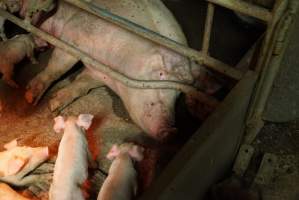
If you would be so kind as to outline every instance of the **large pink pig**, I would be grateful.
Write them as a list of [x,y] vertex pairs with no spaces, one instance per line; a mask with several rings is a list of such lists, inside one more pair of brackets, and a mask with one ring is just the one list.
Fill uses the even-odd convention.
[[[49,18],[41,25],[41,29],[71,44],[94,57],[101,62],[126,75],[134,79],[147,80],[174,80],[190,84],[193,80],[190,70],[190,61],[186,58],[172,51],[138,36],[68,4],[60,0],[57,12]],[[95,67],[85,64],[89,74],[94,78],[100,80],[118,94],[121,98],[132,119],[146,132],[155,138],[162,139],[174,130],[174,112],[175,102],[180,92],[168,89],[146,90],[130,88],[100,72]],[[144,26],[176,41],[186,45],[186,40],[179,26],[173,16],[160,0],[96,0],[92,2],[106,8],[112,12]],[[51,83],[59,78],[64,73],[77,63],[78,59],[70,55],[56,47],[46,69],[39,74],[30,82],[25,96],[28,102],[36,103]],[[59,102],[58,98],[55,102]]]

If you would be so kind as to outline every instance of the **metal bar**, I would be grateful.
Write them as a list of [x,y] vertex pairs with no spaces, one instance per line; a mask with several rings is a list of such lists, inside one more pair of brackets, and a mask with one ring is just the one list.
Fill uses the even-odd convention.
[[[236,70],[228,65],[223,63],[220,61],[214,58],[207,55],[206,55],[203,57],[204,59],[205,60],[203,64],[207,66],[210,66],[211,69],[215,69],[214,70],[223,74],[229,74],[232,76],[230,77],[235,77],[236,80],[240,80],[243,76],[244,73],[240,73],[242,72],[240,70]],[[221,71],[220,70],[217,70],[213,67],[218,66],[219,66],[219,68],[216,69],[219,69],[221,65]]]
[[243,76],[243,72],[239,71],[228,65],[220,61],[215,62],[214,63],[215,59],[208,56],[205,56],[200,52],[186,46],[178,43],[170,39],[155,32],[150,30],[119,16],[115,15],[93,3],[89,3],[83,0],[63,0],[70,4],[82,9],[103,19],[118,26],[136,34],[142,37],[154,42],[166,47],[174,51],[190,58],[193,60],[197,61],[216,71],[236,80],[240,80]]
[[205,29],[203,39],[202,52],[204,55],[208,55],[210,41],[211,33],[213,22],[214,12],[215,8],[213,4],[212,3],[208,3],[208,7],[206,19],[205,25]]
[[207,1],[232,10],[249,16],[254,17],[263,21],[267,22],[271,21],[272,17],[272,16],[271,12],[267,9],[242,1],[234,0],[207,0]]
[[289,42],[290,29],[294,23],[294,16],[296,11],[299,7],[299,4],[297,0],[295,0],[290,3],[289,12],[285,13],[283,18],[281,18],[277,27],[277,30],[274,36],[275,40],[274,44],[280,43],[280,34],[285,35],[285,41],[280,53],[280,54],[272,56],[268,65],[262,70],[261,74],[253,100],[249,111],[249,115],[247,121],[247,126],[245,141],[247,143],[252,143],[262,127],[263,123],[262,115],[264,111],[267,101],[272,89],[273,83],[278,72],[280,68],[280,65],[284,55],[284,53],[287,47],[287,43]]
[[271,21],[268,22],[268,24],[265,36],[262,47],[261,46],[261,51],[257,65],[255,70],[257,71],[261,71],[263,67],[263,66],[267,66],[268,62],[269,63],[272,53],[273,46],[273,42],[271,43],[273,35],[273,32],[278,21],[281,17],[287,6],[287,1],[283,0],[276,0],[272,13],[273,13],[273,17]]
[[5,18],[26,30],[49,42],[50,43],[55,46],[62,49],[77,58],[81,60],[85,63],[91,65],[98,70],[114,79],[119,81],[125,85],[135,88],[146,89],[173,89],[178,90],[187,94],[193,95],[195,99],[196,98],[201,102],[209,106],[214,107],[218,105],[218,101],[212,97],[209,96],[197,90],[193,87],[189,85],[183,84],[179,82],[173,81],[146,81],[136,80],[128,77],[120,73],[105,65],[91,57],[86,53],[63,41],[54,37],[47,33],[35,27],[28,23],[25,23],[20,19],[7,12],[0,8],[0,15]]

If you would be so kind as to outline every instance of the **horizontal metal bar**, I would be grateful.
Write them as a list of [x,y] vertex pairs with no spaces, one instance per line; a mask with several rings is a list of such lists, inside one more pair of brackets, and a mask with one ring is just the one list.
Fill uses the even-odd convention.
[[184,93],[191,95],[199,101],[209,106],[213,107],[217,106],[219,102],[215,98],[211,97],[189,85],[174,81],[162,81],[154,80],[150,81],[138,80],[130,78],[122,74],[103,64],[97,60],[91,57],[86,53],[67,43],[61,40],[56,38],[49,34],[35,27],[28,23],[26,23],[22,20],[7,12],[0,8],[0,15],[5,18],[26,30],[43,39],[55,46],[65,51],[70,54],[79,59],[83,62],[92,66],[103,73],[112,78],[128,86],[128,87],[144,89],[173,89],[178,90]]
[[215,62],[214,63],[215,59],[208,56],[205,56],[200,52],[186,46],[178,43],[168,38],[146,28],[130,21],[122,17],[113,14],[105,9],[101,8],[97,5],[87,2],[83,0],[63,0],[70,4],[82,9],[103,19],[109,22],[119,26],[142,37],[154,42],[166,47],[174,51],[190,58],[193,60],[197,61],[216,71],[236,80],[240,80],[243,76],[243,72],[239,71],[228,65],[220,61]]
[[204,62],[203,64],[210,67],[212,69],[223,74],[230,74],[231,77],[234,77],[235,80],[241,80],[244,74],[242,71],[238,70],[237,70],[226,64],[210,56],[206,55],[204,57]]
[[245,2],[240,0],[207,0],[207,1],[218,5],[232,10],[249,16],[254,17],[261,20],[266,22],[270,22],[272,20],[272,16],[271,12],[267,9],[263,8],[259,6],[254,5],[250,3]]

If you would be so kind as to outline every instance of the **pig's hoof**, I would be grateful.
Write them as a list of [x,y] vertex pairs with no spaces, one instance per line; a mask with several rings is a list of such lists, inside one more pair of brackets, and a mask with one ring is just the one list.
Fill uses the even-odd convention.
[[61,103],[55,99],[51,99],[49,102],[49,108],[51,112],[53,112],[59,110],[58,108],[60,107]]
[[3,81],[8,85],[13,88],[19,88],[18,84],[14,81],[11,79],[9,78],[11,77],[5,77],[4,75],[3,80]]
[[68,92],[63,90],[59,90],[51,99],[49,102],[49,107],[52,112],[58,112],[60,111],[72,102],[72,100]]
[[70,104],[71,103],[78,97],[73,95],[69,92],[64,90],[60,90],[53,96],[49,102],[49,108],[52,112],[56,111],[60,111]]
[[43,94],[46,88],[43,83],[34,81],[33,82],[29,82],[31,83],[27,86],[27,90],[25,94],[25,98],[29,104],[30,103],[36,105]]
[[7,39],[7,38],[4,32],[1,32],[0,34],[0,38],[2,41],[6,41]]
[[8,84],[8,85],[13,88],[19,88],[19,85],[13,81],[10,81],[6,83]]

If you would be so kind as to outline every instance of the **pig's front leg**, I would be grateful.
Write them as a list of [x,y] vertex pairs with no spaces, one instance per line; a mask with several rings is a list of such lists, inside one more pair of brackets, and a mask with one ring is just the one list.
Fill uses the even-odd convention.
[[78,59],[57,48],[55,48],[48,63],[47,67],[32,80],[30,82],[27,86],[27,90],[25,96],[27,102],[32,103],[36,105],[41,97],[51,84],[52,82],[56,80],[60,77],[71,68],[72,68],[72,66],[78,62]]
[[18,88],[19,87],[17,83],[12,79],[14,66],[12,64],[8,63],[5,63],[1,65],[1,70],[0,70],[3,75],[2,78],[5,83],[14,88]]
[[102,82],[93,78],[92,77],[89,73],[89,69],[84,69],[76,78],[71,84],[60,90],[54,94],[52,99],[50,100],[49,105],[51,111],[59,111],[61,110],[71,103],[76,99],[84,95],[85,95],[92,89],[103,86]]

